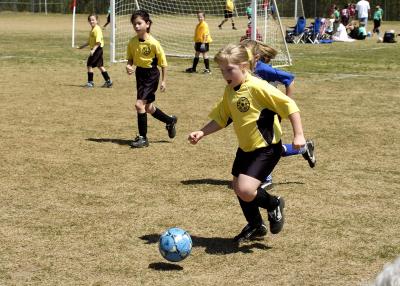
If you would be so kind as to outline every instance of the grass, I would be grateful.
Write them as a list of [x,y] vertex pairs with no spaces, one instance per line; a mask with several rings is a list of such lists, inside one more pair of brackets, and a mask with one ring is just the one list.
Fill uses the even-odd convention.
[[[0,109],[1,146],[0,185],[0,230],[0,285],[320,285],[364,285],[372,280],[385,264],[400,255],[399,220],[400,142],[399,113],[398,109],[400,76],[397,58],[399,44],[379,44],[373,39],[351,43],[336,43],[329,45],[303,45],[289,46],[295,64],[287,70],[296,74],[296,101],[300,108],[306,136],[315,140],[318,162],[314,170],[301,158],[283,158],[274,172],[274,192],[285,197],[287,205],[285,230],[280,234],[236,248],[229,241],[246,224],[229,184],[231,179],[230,170],[237,144],[231,127],[207,138],[195,147],[186,143],[187,134],[203,125],[212,106],[222,94],[224,83],[215,65],[212,76],[182,73],[191,61],[169,58],[168,91],[157,95],[157,103],[165,112],[176,114],[179,118],[177,138],[169,140],[164,126],[149,116],[150,147],[139,150],[130,149],[128,143],[136,135],[135,81],[124,73],[124,64],[106,66],[116,86],[111,89],[101,89],[101,75],[95,72],[96,89],[86,90],[80,86],[86,82],[85,62],[88,52],[70,49],[70,16],[1,13],[0,26],[4,28],[0,45]],[[194,244],[192,255],[180,264],[167,263],[157,252],[158,235],[170,226],[178,226],[190,231]],[[81,20],[78,30],[78,41],[86,41],[88,25]],[[400,29],[400,22],[384,22],[382,30]],[[284,120],[285,142],[291,142],[290,125]]]

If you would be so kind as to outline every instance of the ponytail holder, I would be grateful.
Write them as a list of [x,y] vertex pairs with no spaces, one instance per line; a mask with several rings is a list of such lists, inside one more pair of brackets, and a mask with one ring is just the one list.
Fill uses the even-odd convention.
[[246,50],[248,57],[248,61],[252,61],[253,59],[253,55],[252,51],[248,48],[246,48]]

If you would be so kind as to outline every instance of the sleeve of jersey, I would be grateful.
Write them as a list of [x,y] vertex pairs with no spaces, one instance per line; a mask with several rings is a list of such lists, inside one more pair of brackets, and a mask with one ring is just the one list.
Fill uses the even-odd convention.
[[275,69],[276,74],[278,78],[278,81],[285,85],[286,87],[290,85],[293,81],[294,79],[294,75],[284,71],[277,69]]
[[266,107],[267,108],[277,113],[282,118],[287,118],[291,114],[292,114],[300,111],[297,105],[294,100],[287,96],[278,89],[268,84],[267,84],[266,88],[257,88],[256,92],[260,97],[261,100]]
[[225,102],[224,98],[222,98],[216,105],[212,110],[209,115],[209,118],[214,121],[221,127],[223,128],[230,124],[230,113],[226,103]]
[[158,61],[158,65],[161,67],[167,67],[167,62],[165,54],[163,49],[159,43],[156,46],[156,54]]

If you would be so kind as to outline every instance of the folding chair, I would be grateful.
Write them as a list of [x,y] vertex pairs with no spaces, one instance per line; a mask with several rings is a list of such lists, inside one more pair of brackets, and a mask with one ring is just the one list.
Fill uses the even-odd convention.
[[289,43],[294,43],[296,44],[301,43],[305,43],[304,40],[304,36],[306,25],[306,19],[302,16],[300,17],[299,17],[295,26],[291,29],[286,30],[286,41]]
[[312,26],[311,26],[306,30],[304,38],[306,43],[318,44],[319,43],[320,35],[321,23],[321,19],[317,17],[317,19],[316,17]]

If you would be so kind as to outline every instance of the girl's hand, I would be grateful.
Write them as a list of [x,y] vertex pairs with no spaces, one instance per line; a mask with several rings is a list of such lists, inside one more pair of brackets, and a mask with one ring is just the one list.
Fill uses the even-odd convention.
[[160,91],[163,92],[166,90],[166,85],[165,81],[162,81],[160,87]]
[[95,51],[94,50],[90,50],[90,56],[94,56],[93,55]]
[[297,150],[303,147],[304,145],[305,147],[306,141],[303,135],[298,135],[300,136],[295,136],[293,140],[292,144],[294,148],[295,149]]
[[81,46],[75,46],[76,49],[81,49]]
[[134,73],[134,69],[131,65],[127,65],[126,67],[126,71],[128,75],[130,75]]
[[204,136],[204,132],[202,131],[197,131],[190,133],[188,137],[189,144],[190,143],[194,145],[197,144],[198,141]]

